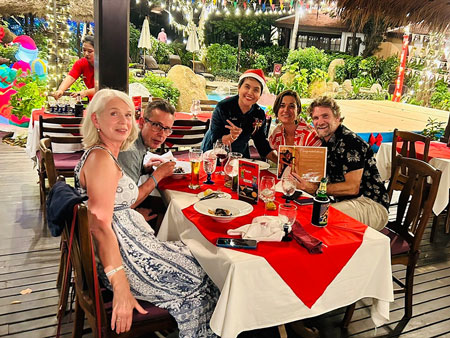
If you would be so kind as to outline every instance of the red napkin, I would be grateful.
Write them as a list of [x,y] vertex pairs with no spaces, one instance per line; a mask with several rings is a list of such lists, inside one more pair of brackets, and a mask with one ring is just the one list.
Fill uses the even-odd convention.
[[319,240],[308,233],[298,221],[293,224],[292,231],[292,237],[311,254],[322,254],[322,249],[323,243]]

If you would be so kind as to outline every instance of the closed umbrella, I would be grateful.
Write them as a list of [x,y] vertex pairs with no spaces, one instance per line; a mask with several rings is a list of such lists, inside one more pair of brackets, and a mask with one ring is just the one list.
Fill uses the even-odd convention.
[[194,69],[194,64],[195,56],[195,52],[199,52],[200,50],[200,46],[197,33],[197,29],[195,25],[193,25],[190,29],[187,43],[186,50],[192,52],[193,54],[193,71]]
[[144,67],[144,72],[145,70],[145,61],[146,49],[151,49],[152,45],[150,32],[149,23],[148,17],[145,17],[142,28],[138,44],[138,48],[143,48],[144,50],[144,63],[143,61]]

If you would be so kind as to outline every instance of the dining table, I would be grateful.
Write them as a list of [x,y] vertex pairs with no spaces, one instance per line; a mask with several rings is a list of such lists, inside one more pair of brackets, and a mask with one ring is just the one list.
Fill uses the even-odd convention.
[[[450,149],[445,142],[432,141],[430,144],[428,159],[430,164],[434,167],[442,171],[442,173],[436,198],[433,208],[433,213],[438,216],[447,206],[449,202],[450,176]],[[392,143],[385,142],[381,144],[376,156],[377,167],[382,180],[389,180],[391,175],[392,159]],[[424,142],[416,142],[415,145],[417,158],[422,160],[424,149]],[[396,148],[398,154],[401,149],[402,143],[398,142]]]
[[[233,200],[238,198],[236,193],[224,185],[225,177],[215,173],[213,177],[214,185],[201,185],[200,190],[188,189],[189,173],[183,179],[166,178],[158,183],[158,188],[168,207],[157,236],[162,240],[180,240],[187,245],[204,270],[220,290],[220,295],[210,322],[211,329],[221,337],[236,337],[240,332],[279,325],[316,316],[351,304],[363,298],[371,299],[371,317],[375,326],[381,326],[389,320],[389,305],[393,300],[393,290],[389,239],[384,235],[331,207],[329,211],[329,219],[327,227],[316,227],[311,224],[312,205],[297,206],[296,222],[306,233],[322,242],[322,253],[312,254],[295,240],[289,241],[259,241],[255,250],[217,247],[215,243],[218,237],[240,238],[228,235],[227,231],[251,223],[254,218],[262,215],[277,216],[277,211],[265,211],[264,202],[260,201],[252,205],[253,211],[249,214],[235,218],[229,223],[216,222],[212,217],[196,212],[195,203],[199,202],[199,192],[209,189],[227,192]],[[278,182],[275,201],[277,205],[284,202]],[[276,176],[268,170],[261,170],[260,176]],[[223,199],[223,207],[227,207],[227,199]]]

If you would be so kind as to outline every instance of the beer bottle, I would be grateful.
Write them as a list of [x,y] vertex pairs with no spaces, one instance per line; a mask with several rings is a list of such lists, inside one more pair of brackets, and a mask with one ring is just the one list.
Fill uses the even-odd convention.
[[313,203],[313,209],[311,223],[316,226],[325,227],[328,221],[328,211],[330,203],[330,199],[327,195],[327,177],[322,178]]
[[81,101],[81,95],[78,93],[77,97],[77,101],[75,105],[74,114],[77,117],[83,117],[84,106]]

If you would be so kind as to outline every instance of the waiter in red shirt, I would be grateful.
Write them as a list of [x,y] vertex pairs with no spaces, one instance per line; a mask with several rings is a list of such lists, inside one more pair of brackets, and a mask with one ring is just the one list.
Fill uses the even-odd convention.
[[88,89],[79,92],[72,93],[72,97],[76,97],[79,93],[82,98],[87,96],[90,101],[95,93],[94,76],[94,36],[87,35],[83,40],[82,48],[84,57],[75,62],[72,68],[68,74],[62,82],[59,87],[53,94],[55,99],[59,99],[68,88],[81,76],[83,77],[83,81]]

